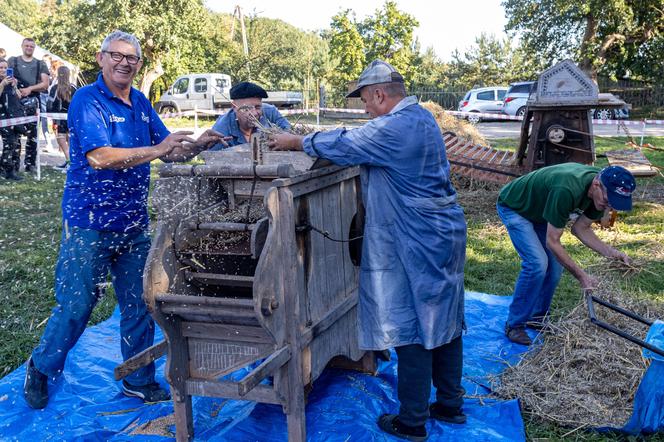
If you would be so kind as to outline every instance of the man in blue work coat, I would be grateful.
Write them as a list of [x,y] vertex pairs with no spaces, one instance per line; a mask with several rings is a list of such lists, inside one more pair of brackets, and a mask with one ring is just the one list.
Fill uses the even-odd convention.
[[[399,414],[384,414],[377,423],[386,432],[411,440],[421,441],[427,438],[425,423],[429,416],[448,422],[463,423],[466,419],[462,409],[464,391],[461,385],[462,363],[462,330],[464,326],[464,297],[463,278],[466,238],[466,226],[462,209],[457,203],[455,190],[449,180],[450,170],[441,133],[432,115],[419,105],[416,96],[406,97],[403,77],[388,63],[376,59],[361,75],[357,87],[348,97],[360,97],[373,120],[359,128],[351,130],[341,129],[302,136],[284,133],[271,136],[270,146],[278,150],[303,150],[309,155],[328,159],[339,165],[361,165],[362,194],[366,212],[360,279],[359,324],[359,341],[361,349],[380,350],[395,347],[398,357],[398,396],[401,403]],[[432,379],[436,390],[437,401],[430,406],[428,402]]]
[[[121,352],[125,361],[152,346],[154,336],[154,323],[143,300],[143,270],[150,247],[147,204],[150,176],[150,161],[157,159],[167,162],[186,160],[224,139],[209,129],[196,140],[189,138],[190,132],[170,133],[143,94],[131,85],[142,64],[141,47],[135,36],[117,30],[105,38],[95,58],[102,71],[95,82],[78,90],[73,97],[68,114],[68,124],[71,132],[70,163],[62,201],[63,229],[55,275],[55,294],[57,302],[39,344],[27,361],[24,394],[28,406],[38,409],[45,408],[49,400],[48,379],[62,373],[68,353],[82,334],[100,294],[98,287],[111,274],[120,313]],[[122,381],[122,393],[148,402],[167,400],[170,396],[155,380],[155,365],[151,363],[129,375]]]
[[274,125],[283,130],[289,130],[291,126],[287,119],[282,116],[275,106],[261,102],[263,98],[268,98],[268,94],[262,87],[250,82],[241,82],[231,88],[230,93],[232,108],[229,112],[219,117],[212,129],[217,132],[227,137],[226,142],[215,145],[211,150],[220,150],[228,147],[251,142],[251,134],[259,130],[260,126],[268,128]]

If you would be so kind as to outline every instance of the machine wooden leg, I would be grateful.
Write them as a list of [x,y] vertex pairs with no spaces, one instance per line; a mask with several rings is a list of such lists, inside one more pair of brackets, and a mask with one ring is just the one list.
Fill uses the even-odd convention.
[[302,406],[292,406],[287,415],[288,439],[289,442],[306,442],[306,423],[303,391],[301,389],[300,393],[301,399],[297,401],[302,403]]
[[305,398],[303,378],[302,352],[295,352],[286,367],[287,371],[288,389],[289,404],[286,411],[287,416],[288,438],[289,442],[306,442]]
[[176,426],[176,440],[179,442],[187,442],[193,440],[194,431],[193,429],[192,396],[185,394],[179,397],[183,400],[178,400],[178,395],[174,390],[173,393],[174,411]]

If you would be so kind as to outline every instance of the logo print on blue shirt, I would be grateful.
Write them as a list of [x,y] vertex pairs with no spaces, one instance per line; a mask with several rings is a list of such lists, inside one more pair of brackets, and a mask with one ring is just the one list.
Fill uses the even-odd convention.
[[141,110],[141,118],[143,122],[150,123],[150,118],[147,114],[146,116]]
[[110,116],[110,120],[111,122],[120,123],[125,122],[126,119],[123,117],[119,117],[112,114]]

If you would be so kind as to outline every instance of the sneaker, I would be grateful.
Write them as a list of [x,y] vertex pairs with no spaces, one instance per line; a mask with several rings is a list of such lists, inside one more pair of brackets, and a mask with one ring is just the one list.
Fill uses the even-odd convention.
[[450,407],[444,406],[439,403],[434,403],[429,406],[430,416],[433,418],[440,421],[457,424],[462,424],[466,422],[467,418],[463,411],[461,407]]
[[26,374],[24,384],[24,397],[29,406],[34,409],[42,409],[48,404],[48,392],[47,385],[48,377],[42,373],[35,367],[31,357],[27,360],[26,369]]
[[54,167],[58,169],[66,169],[68,166],[69,162],[67,161],[66,160],[63,164],[55,166]]
[[391,414],[384,414],[379,417],[378,422],[378,426],[387,433],[410,441],[414,441],[418,442],[427,440],[428,436],[425,425],[413,427],[402,424],[399,420],[397,415]]
[[130,384],[123,380],[122,383],[122,391],[124,395],[131,397],[137,397],[141,399],[145,402],[158,402],[165,401],[170,399],[170,394],[165,390],[156,382],[151,383],[144,386],[135,386]]
[[528,346],[532,344],[532,340],[525,331],[525,327],[516,327],[512,328],[507,325],[505,327],[505,334],[509,340],[518,344],[524,345]]
[[25,165],[24,170],[27,173],[29,173],[35,170],[35,166],[31,165]]
[[9,180],[19,181],[23,180],[23,176],[19,173],[15,171],[13,169],[5,173],[5,178]]

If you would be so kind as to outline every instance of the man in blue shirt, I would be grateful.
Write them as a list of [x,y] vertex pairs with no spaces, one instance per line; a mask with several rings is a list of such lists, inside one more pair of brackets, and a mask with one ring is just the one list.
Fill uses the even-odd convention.
[[231,87],[230,94],[232,109],[217,120],[212,129],[217,132],[231,138],[226,145],[222,143],[216,145],[210,150],[219,150],[229,146],[233,146],[250,142],[252,134],[262,127],[276,126],[286,131],[290,130],[291,125],[280,113],[275,106],[262,103],[262,99],[268,97],[267,92],[261,87],[251,82],[243,82]]
[[[456,202],[456,193],[449,179],[450,170],[440,129],[430,112],[420,106],[414,96],[406,97],[403,77],[388,63],[376,59],[361,75],[356,89],[347,96],[361,98],[373,120],[359,128],[351,130],[341,129],[302,136],[284,133],[271,136],[270,145],[278,150],[303,150],[311,156],[329,159],[340,166],[360,165],[363,203],[366,209],[366,224],[364,228],[359,291],[359,346],[366,350],[382,350],[395,347],[398,357],[398,396],[401,404],[399,414],[384,414],[377,423],[384,431],[409,440],[420,441],[427,439],[425,423],[428,417],[452,423],[463,423],[467,419],[462,410],[464,390],[461,386],[464,301],[463,273],[465,258],[466,226],[462,209]],[[436,402],[428,405],[432,380],[436,390]]]
[[[110,271],[121,314],[121,352],[125,360],[150,347],[154,337],[154,323],[142,298],[142,273],[150,245],[148,231],[147,197],[149,186],[150,162],[158,158],[165,162],[186,160],[224,139],[218,134],[208,130],[196,140],[189,138],[190,132],[169,133],[143,94],[130,86],[142,64],[140,45],[135,36],[116,30],[106,37],[96,58],[101,70],[96,82],[77,91],[72,100],[68,114],[68,123],[71,133],[71,166],[68,172],[62,203],[63,230],[56,272],[55,292],[57,302],[39,344],[27,361],[24,395],[29,407],[44,408],[48,401],[47,380],[62,372],[67,354],[83,332],[101,291],[98,286],[105,282]],[[122,390],[124,394],[152,402],[169,399],[169,395],[154,380],[154,363],[138,370],[123,380]]]

